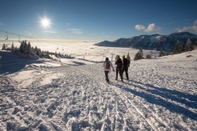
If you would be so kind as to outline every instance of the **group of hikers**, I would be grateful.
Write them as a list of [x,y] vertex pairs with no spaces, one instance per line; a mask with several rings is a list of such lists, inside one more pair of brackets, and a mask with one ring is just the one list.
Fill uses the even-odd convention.
[[[118,73],[122,82],[123,82],[123,76],[124,72],[125,72],[127,80],[129,80],[128,72],[128,68],[130,65],[130,58],[128,54],[126,59],[124,54],[122,57],[122,60],[118,54],[115,59],[116,71],[116,76],[115,80],[118,80]],[[111,70],[111,67],[113,71],[115,71],[113,65],[107,56],[104,63],[103,62],[104,71],[106,79],[106,80],[109,84],[109,79],[108,75]]]

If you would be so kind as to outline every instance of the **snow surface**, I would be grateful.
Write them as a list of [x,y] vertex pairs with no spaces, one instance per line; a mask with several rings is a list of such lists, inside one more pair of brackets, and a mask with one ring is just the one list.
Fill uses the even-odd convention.
[[[3,131],[90,131],[140,131],[151,130],[158,131],[181,130],[192,131],[197,130],[197,51],[194,51],[176,55],[152,59],[146,59],[138,61],[132,61],[129,70],[129,82],[124,78],[124,83],[115,80],[115,72],[110,72],[109,76],[110,84],[106,83],[102,63],[97,62],[103,60],[107,55],[110,59],[112,53],[121,55],[129,53],[132,59],[137,51],[125,48],[101,48],[94,47],[87,51],[93,50],[84,56],[83,53],[74,55],[89,60],[78,59],[77,57],[72,59],[61,59],[61,62],[47,59],[31,60],[19,58],[5,51],[0,51],[0,130]],[[95,61],[87,61],[92,59]],[[190,55],[193,57],[188,57]]]

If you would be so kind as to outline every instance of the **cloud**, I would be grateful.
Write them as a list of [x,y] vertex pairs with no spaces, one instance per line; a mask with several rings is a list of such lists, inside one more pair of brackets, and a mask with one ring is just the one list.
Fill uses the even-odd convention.
[[55,31],[43,31],[46,33],[57,34],[57,32]]
[[135,28],[137,30],[144,30],[146,28],[142,25],[136,25]]
[[139,30],[143,30],[145,32],[156,32],[161,30],[161,27],[156,26],[153,22],[152,24],[149,24],[147,28],[143,25],[139,25],[139,24],[135,26],[135,29],[141,31]]
[[195,20],[192,26],[191,26],[180,28],[175,29],[179,32],[191,31],[192,32],[197,32],[197,20]]
[[161,27],[155,26],[155,24],[153,22],[151,25],[150,23],[146,30],[143,31],[147,32],[160,31],[161,29]]
[[70,33],[77,34],[82,34],[82,32],[83,34],[82,29],[78,29],[72,28],[74,29],[68,29],[72,32]]

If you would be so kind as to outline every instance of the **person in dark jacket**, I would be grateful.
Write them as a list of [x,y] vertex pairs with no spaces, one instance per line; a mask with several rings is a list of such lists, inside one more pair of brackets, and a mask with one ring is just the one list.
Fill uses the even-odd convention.
[[117,55],[116,58],[116,63],[115,61],[116,69],[116,76],[115,80],[118,80],[118,73],[119,73],[121,80],[123,83],[122,69],[122,61],[119,55]]
[[126,59],[124,54],[122,58],[123,63],[122,70],[122,77],[124,72],[126,73],[126,77],[128,81],[129,80],[128,73],[129,61],[128,62],[127,57]]

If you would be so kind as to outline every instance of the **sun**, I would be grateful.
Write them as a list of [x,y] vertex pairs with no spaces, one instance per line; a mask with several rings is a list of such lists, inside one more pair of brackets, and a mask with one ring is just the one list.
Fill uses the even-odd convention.
[[42,27],[46,28],[50,27],[51,23],[49,19],[46,17],[40,19],[40,23]]

